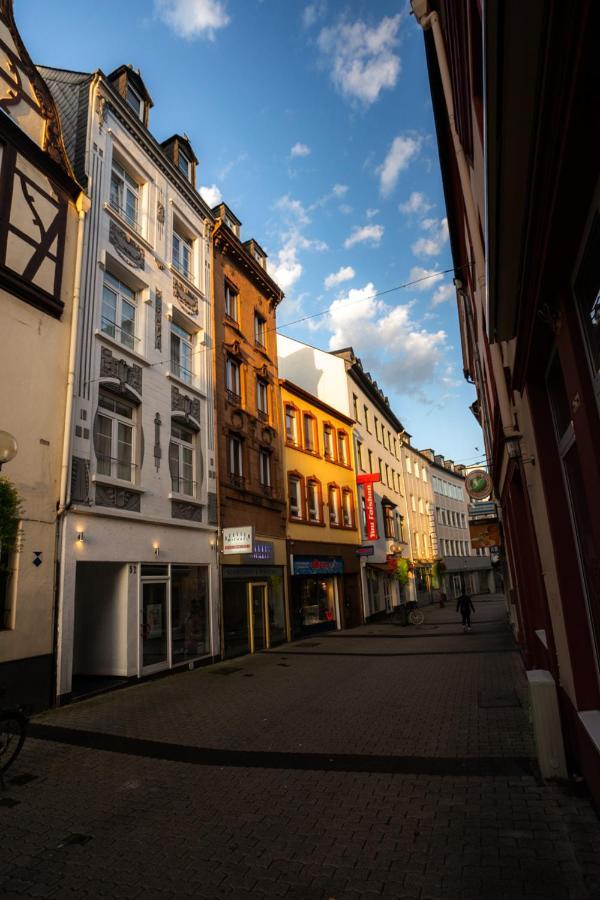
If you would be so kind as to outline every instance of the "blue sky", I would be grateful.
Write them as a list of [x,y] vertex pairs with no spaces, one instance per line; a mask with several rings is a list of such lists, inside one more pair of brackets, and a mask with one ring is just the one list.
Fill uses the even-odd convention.
[[[468,407],[476,395],[463,378],[455,299],[450,275],[433,277],[405,289],[372,296],[451,265],[422,34],[403,4],[386,0],[124,0],[15,0],[15,15],[23,37],[35,62],[85,71],[101,68],[106,74],[124,62],[139,68],[154,101],[149,127],[160,141],[175,132],[187,132],[199,160],[199,183],[211,203],[222,197],[243,222],[243,238],[255,237],[269,254],[271,272],[287,293],[279,311],[279,326],[285,334],[329,350],[351,345],[391,400],[394,409],[418,447],[432,447],[459,462],[480,460],[481,433]],[[284,324],[322,313],[288,328]]]

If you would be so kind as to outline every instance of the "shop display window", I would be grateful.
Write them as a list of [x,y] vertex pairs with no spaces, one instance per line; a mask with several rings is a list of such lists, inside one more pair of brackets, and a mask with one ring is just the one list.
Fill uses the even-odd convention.
[[307,577],[302,579],[299,586],[302,611],[302,625],[309,626],[329,622],[335,622],[335,605],[334,578],[327,578]]
[[210,650],[209,639],[208,590],[208,571],[206,567],[172,565],[171,570],[171,622],[172,664],[208,654]]

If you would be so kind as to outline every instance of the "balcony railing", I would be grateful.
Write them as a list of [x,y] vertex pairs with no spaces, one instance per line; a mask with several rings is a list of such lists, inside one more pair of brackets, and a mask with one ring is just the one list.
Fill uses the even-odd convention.
[[171,476],[172,490],[174,492],[192,497],[196,496],[197,483],[183,476]]
[[129,330],[125,329],[118,325],[112,320],[103,316],[101,320],[101,331],[108,336],[119,342],[130,349],[135,349],[135,344],[139,342],[139,338]]
[[188,369],[179,363],[171,360],[171,374],[178,378],[187,384],[191,385],[193,380],[193,373]]
[[258,408],[257,415],[258,418],[261,422],[268,423],[269,419],[268,412],[265,411]]
[[241,405],[241,396],[233,390],[226,388],[225,391],[228,401],[234,405],[239,406]]
[[261,483],[261,491],[264,495],[268,497],[272,497],[273,495],[273,487],[270,485]]
[[182,276],[191,282],[193,279],[193,271],[191,266],[187,265],[187,266],[180,261],[173,257],[172,262],[172,267]]
[[229,473],[229,479],[232,485],[239,488],[244,488],[245,484],[245,476],[233,473]]
[[125,208],[121,206],[112,198],[109,202],[110,208],[118,214],[120,218],[126,222],[129,226],[131,228],[141,235],[142,231],[141,223],[137,220],[137,215],[133,215]]
[[97,455],[97,474],[118,479],[132,483],[135,481],[135,472],[137,468],[136,464],[129,461],[102,455]]

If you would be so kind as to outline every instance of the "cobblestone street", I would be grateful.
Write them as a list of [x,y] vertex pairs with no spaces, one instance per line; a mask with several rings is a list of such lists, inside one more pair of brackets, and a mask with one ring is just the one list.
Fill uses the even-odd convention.
[[540,783],[536,775],[522,666],[498,599],[477,600],[472,633],[464,635],[453,608],[425,608],[426,622],[419,628],[382,623],[280,647],[269,652],[141,684],[38,716],[0,797],[0,895],[61,897],[351,898],[376,896],[418,898],[600,898],[600,824],[587,798],[569,787]]

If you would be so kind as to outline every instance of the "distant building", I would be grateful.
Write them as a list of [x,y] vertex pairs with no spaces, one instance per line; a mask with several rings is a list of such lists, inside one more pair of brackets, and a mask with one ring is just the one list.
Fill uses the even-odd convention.
[[64,467],[65,426],[73,314],[73,298],[76,263],[82,249],[83,221],[88,204],[67,157],[58,113],[46,83],[33,64],[17,30],[10,0],[0,3],[0,66],[3,74],[0,113],[1,206],[0,217],[0,429],[16,439],[17,455],[3,466],[1,479],[17,489],[21,504],[16,542],[0,547],[0,684],[8,689],[4,703],[19,702],[39,710],[53,701],[56,549],[58,524],[63,511],[67,477]]
[[404,433],[400,435],[401,447],[400,451],[403,462],[403,477],[406,494],[409,524],[408,541],[413,568],[410,586],[412,590],[410,599],[416,599],[422,603],[433,600],[432,590],[437,587],[437,580],[434,569],[434,564],[438,558],[438,551],[433,500],[433,493],[430,472],[430,462],[426,454],[412,446],[410,434]]

